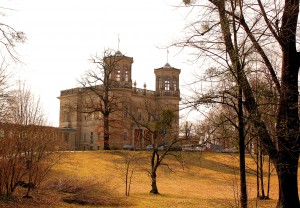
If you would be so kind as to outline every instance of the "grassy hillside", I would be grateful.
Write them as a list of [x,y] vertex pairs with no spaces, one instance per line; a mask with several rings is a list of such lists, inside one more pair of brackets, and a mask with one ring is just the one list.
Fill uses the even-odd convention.
[[[33,193],[33,199],[21,199],[22,191],[21,189],[16,193],[19,197],[13,200],[0,203],[0,207],[50,207],[77,208],[100,207],[131,207],[135,208],[150,207],[208,207],[235,207],[238,202],[238,191],[239,187],[238,176],[238,162],[237,155],[233,155],[217,153],[183,152],[179,154],[183,163],[181,164],[171,157],[166,160],[167,166],[162,166],[158,172],[158,187],[160,195],[150,195],[151,182],[147,172],[150,162],[150,152],[110,151],[94,151],[92,152],[72,152],[64,153],[59,164],[56,165],[51,172],[50,177],[46,180],[41,188]],[[278,192],[277,179],[274,171],[271,180],[271,189],[270,194],[271,200],[261,201],[256,201],[256,178],[254,172],[251,168],[255,169],[254,162],[250,157],[247,157],[248,173],[247,182],[250,202],[249,207],[275,207]],[[124,154],[138,154],[139,159],[138,164],[134,164],[135,170],[133,176],[129,198],[125,196],[124,168]]]

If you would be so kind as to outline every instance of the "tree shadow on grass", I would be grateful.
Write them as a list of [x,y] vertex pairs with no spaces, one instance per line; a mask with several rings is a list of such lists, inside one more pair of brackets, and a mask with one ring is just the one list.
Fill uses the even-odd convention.
[[[208,153],[196,152],[192,152],[190,153],[186,153],[185,158],[185,165],[187,169],[191,168],[192,167],[197,167],[206,169],[218,172],[218,173],[225,174],[236,175],[236,174],[239,170],[239,163],[238,156],[237,154],[217,153]],[[246,168],[246,172],[251,174],[255,174],[255,171],[249,168]]]

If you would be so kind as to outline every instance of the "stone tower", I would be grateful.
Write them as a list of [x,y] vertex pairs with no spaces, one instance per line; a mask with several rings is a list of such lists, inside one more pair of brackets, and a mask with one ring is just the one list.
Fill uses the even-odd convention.
[[115,85],[122,88],[132,88],[132,67],[133,59],[132,57],[128,57],[124,55],[119,51],[118,50],[115,54],[104,58],[105,63],[108,67],[112,69],[111,75],[110,79],[114,80]]
[[166,63],[163,67],[155,69],[154,71],[156,78],[156,91],[155,89],[156,96],[161,96],[159,97],[167,96],[176,97],[180,97],[179,84],[179,79],[180,69],[177,69],[173,67],[168,63]]

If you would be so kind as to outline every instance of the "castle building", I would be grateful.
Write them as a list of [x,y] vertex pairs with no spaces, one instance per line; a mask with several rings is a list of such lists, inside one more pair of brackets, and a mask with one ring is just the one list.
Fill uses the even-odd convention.
[[[110,58],[117,60],[117,64],[108,79],[113,80],[113,86],[110,90],[110,97],[115,96],[119,101],[115,105],[116,110],[110,113],[110,122],[109,131],[110,135],[109,144],[110,148],[121,149],[126,145],[131,145],[136,148],[143,149],[150,143],[153,136],[143,124],[154,119],[153,116],[158,115],[164,109],[171,109],[175,114],[172,124],[172,133],[168,134],[170,139],[178,138],[179,124],[179,104],[180,98],[179,81],[180,69],[174,68],[168,62],[162,67],[154,69],[155,77],[155,91],[146,89],[146,84],[141,88],[136,88],[136,82],[132,83],[132,70],[133,58],[124,55],[118,50],[114,55],[104,58],[104,61]],[[60,111],[59,132],[62,138],[69,143],[70,150],[96,150],[103,149],[104,142],[102,121],[103,116],[100,112],[94,111],[87,113],[84,109],[84,102],[97,102],[97,97],[93,95],[86,87],[80,87],[61,91],[59,96],[60,104]],[[97,85],[97,92],[103,93],[104,85]],[[87,99],[95,99],[90,101]]]

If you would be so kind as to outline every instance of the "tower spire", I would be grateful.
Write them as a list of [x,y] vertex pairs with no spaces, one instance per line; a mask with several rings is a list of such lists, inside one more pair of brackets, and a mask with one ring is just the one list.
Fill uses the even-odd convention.
[[120,38],[118,33],[118,52],[119,50],[120,42]]
[[167,63],[169,63],[169,49],[167,49]]
[[118,46],[117,50],[115,54],[115,56],[123,56],[123,55],[120,51],[120,38],[118,33]]

